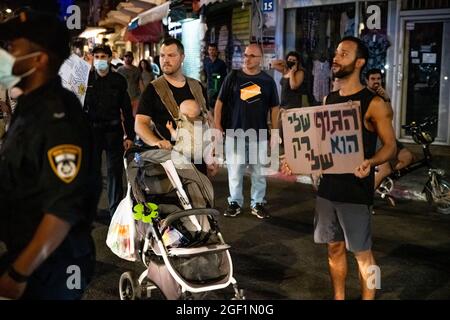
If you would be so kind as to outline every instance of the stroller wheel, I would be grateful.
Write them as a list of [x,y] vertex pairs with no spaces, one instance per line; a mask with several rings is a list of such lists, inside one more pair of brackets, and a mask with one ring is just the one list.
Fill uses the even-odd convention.
[[132,272],[129,271],[122,274],[119,281],[119,291],[120,299],[123,300],[135,300],[140,298],[140,287],[138,282],[136,278]]

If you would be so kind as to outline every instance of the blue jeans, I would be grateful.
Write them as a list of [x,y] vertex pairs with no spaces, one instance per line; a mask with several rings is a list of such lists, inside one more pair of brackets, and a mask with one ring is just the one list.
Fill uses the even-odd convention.
[[228,203],[235,202],[241,207],[243,207],[244,200],[243,193],[243,179],[247,165],[251,170],[251,207],[254,207],[258,203],[265,204],[266,182],[266,178],[262,174],[262,167],[267,158],[267,141],[253,142],[252,143],[240,141],[236,138],[227,136],[225,142],[225,153],[228,172],[229,188],[230,195],[228,199]]

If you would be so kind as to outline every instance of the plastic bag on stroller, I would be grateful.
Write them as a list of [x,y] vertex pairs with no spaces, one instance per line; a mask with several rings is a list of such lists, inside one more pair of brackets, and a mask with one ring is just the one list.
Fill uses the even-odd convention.
[[107,245],[115,255],[123,259],[130,261],[136,261],[137,259],[135,244],[136,229],[133,214],[133,206],[131,196],[131,186],[129,186],[125,197],[119,204],[112,218],[108,231],[106,242]]

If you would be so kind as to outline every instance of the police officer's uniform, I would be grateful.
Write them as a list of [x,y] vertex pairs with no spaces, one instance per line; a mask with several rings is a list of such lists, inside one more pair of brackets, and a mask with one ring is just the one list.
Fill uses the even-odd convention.
[[[79,298],[93,275],[95,260],[95,252],[93,240],[90,234],[92,221],[95,215],[101,186],[100,171],[93,160],[93,145],[92,130],[78,100],[74,94],[61,86],[61,79],[57,77],[40,87],[25,95],[20,96],[0,153],[0,240],[5,242],[8,251],[0,260],[0,275],[12,263],[31,241],[45,213],[51,214],[70,224],[71,228],[68,234],[61,244],[34,272],[29,278],[23,298],[42,299],[70,299]],[[80,282],[73,282],[73,286],[68,285],[69,276],[77,272],[80,276]]]
[[[92,129],[81,108],[81,104],[75,95],[61,86],[61,79],[54,73],[61,61],[70,55],[68,30],[56,15],[29,9],[21,9],[14,17],[0,24],[0,40],[14,40],[22,38],[41,47],[35,50],[47,53],[49,78],[46,82],[40,82],[38,77],[34,82],[38,87],[20,96],[4,141],[0,149],[0,240],[5,242],[8,251],[0,258],[0,276],[7,267],[9,279],[19,283],[25,281],[27,277],[15,270],[12,265],[20,254],[33,242],[33,238],[45,215],[50,214],[70,225],[70,229],[61,243],[29,276],[23,298],[40,299],[74,299],[80,297],[93,275],[95,260],[94,242],[90,234],[92,221],[95,215],[101,186],[100,169],[94,162],[92,152],[93,144]],[[26,89],[25,83],[18,82],[19,88]],[[50,239],[41,242],[49,243]]]

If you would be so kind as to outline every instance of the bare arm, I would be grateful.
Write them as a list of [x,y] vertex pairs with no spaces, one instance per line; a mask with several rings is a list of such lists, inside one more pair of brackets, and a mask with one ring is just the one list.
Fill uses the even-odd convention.
[[375,131],[383,144],[383,147],[379,149],[375,155],[370,160],[372,168],[373,167],[383,163],[395,157],[396,151],[396,143],[394,130],[392,125],[393,113],[391,106],[377,96],[372,101],[369,107],[366,117],[370,117],[369,118],[374,127]]
[[278,120],[279,112],[279,106],[276,106],[271,109],[271,114],[272,128],[274,129],[278,129],[278,124],[279,118]]
[[221,121],[223,102],[219,99],[217,99],[215,104],[214,113],[214,120],[215,128],[223,132],[223,129],[221,125]]
[[172,121],[168,121],[166,125],[166,127],[169,131],[172,139],[173,140],[175,141],[177,136],[177,131],[173,128]]
[[273,60],[271,63],[272,68],[278,71],[283,74],[285,73],[286,67],[284,60]]
[[289,82],[291,90],[295,90],[299,88],[302,84],[304,80],[304,71],[300,69],[295,71],[292,68],[289,72]]
[[135,131],[139,136],[147,145],[152,146],[157,146],[166,149],[170,149],[169,144],[170,146],[170,141],[160,139],[150,128],[151,124],[151,117],[137,113],[135,121]]
[[32,274],[60,245],[66,237],[71,227],[69,223],[51,214],[47,213],[44,216],[35,233],[33,238],[25,249],[21,253],[13,264],[14,269],[21,274],[28,276]]
[[140,92],[143,92],[145,88],[144,83],[142,79],[141,80],[140,78],[139,83]]
[[368,122],[368,129],[377,133],[378,136],[383,144],[383,147],[379,149],[373,157],[369,159],[365,159],[363,163],[358,167],[356,168],[354,173],[357,177],[362,178],[366,177],[370,174],[371,168],[383,163],[393,158],[396,153],[395,133],[392,125],[393,113],[392,108],[379,97],[375,97],[370,104],[367,112],[365,116],[365,122]]

